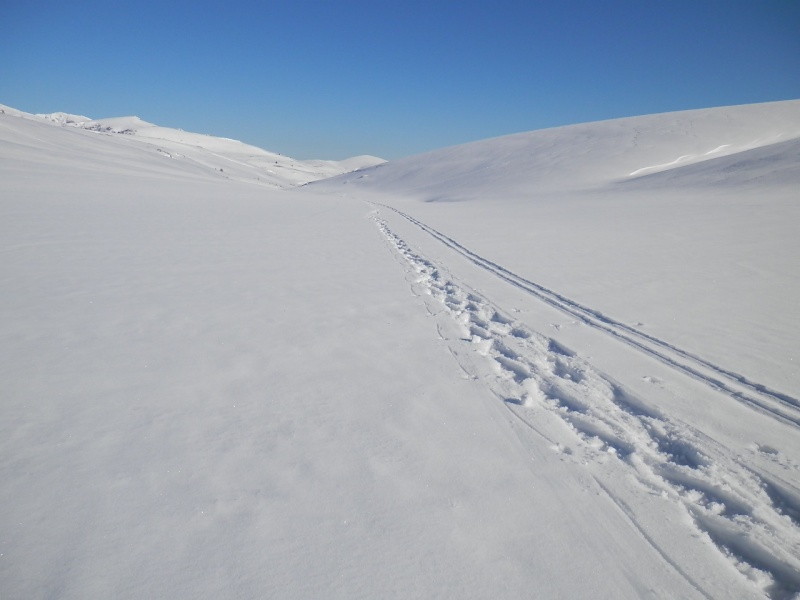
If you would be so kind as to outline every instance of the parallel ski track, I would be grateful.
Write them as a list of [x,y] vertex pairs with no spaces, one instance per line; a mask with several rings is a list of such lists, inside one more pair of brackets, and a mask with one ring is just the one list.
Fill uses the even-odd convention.
[[[711,438],[690,425],[671,418],[629,392],[551,338],[531,331],[474,289],[456,283],[444,265],[437,265],[415,251],[375,213],[372,218],[393,249],[408,263],[407,278],[413,293],[422,299],[429,315],[437,317],[437,331],[466,377],[483,381],[521,426],[546,441],[552,450],[583,464],[621,466],[642,485],[645,493],[678,502],[694,525],[749,580],[754,569],[769,578],[758,585],[772,600],[784,600],[800,592],[800,568],[795,557],[800,544],[796,528],[800,521],[800,501],[792,485],[774,474],[760,473]],[[605,469],[593,475],[597,483],[659,555],[704,597],[712,597],[680,562],[670,556],[639,521],[630,506],[603,481]]]
[[671,367],[729,395],[736,400],[786,423],[800,427],[800,400],[717,365],[699,356],[607,316],[598,311],[572,300],[561,294],[520,276],[472,251],[453,239],[399,209],[378,203],[371,203],[394,212],[476,265],[512,285],[534,296],[540,300],[594,328],[604,332]]

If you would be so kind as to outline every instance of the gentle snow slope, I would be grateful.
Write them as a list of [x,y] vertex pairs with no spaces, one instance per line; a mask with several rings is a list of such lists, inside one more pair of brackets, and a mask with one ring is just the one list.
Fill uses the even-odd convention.
[[376,166],[368,172],[342,177],[343,182],[358,179],[359,188],[370,188],[381,192],[394,191],[428,202],[467,200],[497,201],[499,196],[519,195],[530,201],[538,194],[580,190],[594,190],[603,185],[664,171],[800,138],[800,101],[781,102],[698,110],[595,122],[499,137],[434,151]]
[[[743,358],[738,348],[709,361],[704,344],[715,347],[713,331],[667,326],[671,323],[706,325],[715,298],[684,271],[706,269],[710,256],[725,265],[731,245],[714,252],[724,238],[675,217],[721,218],[709,205],[734,209],[729,222],[769,233],[786,258],[763,278],[777,282],[796,258],[784,233],[798,220],[776,181],[793,182],[791,140],[718,159],[744,159],[763,175],[729,186],[716,182],[734,162],[705,172],[697,162],[680,183],[654,171],[641,178],[582,174],[564,184],[539,197],[524,189],[539,173],[528,160],[528,174],[502,168],[501,142],[483,157],[502,175],[489,180],[434,155],[373,169],[367,177],[275,192],[190,160],[170,160],[137,136],[89,131],[7,111],[0,118],[0,377],[4,383],[0,447],[0,596],[12,598],[354,598],[787,598],[800,593],[800,402],[791,384],[776,393],[769,369],[742,370],[769,390],[719,368],[724,358]],[[755,219],[746,202],[774,206],[777,193],[785,222]],[[653,305],[640,306],[642,274],[654,272]],[[762,266],[766,246],[753,235],[747,260]],[[631,307],[648,311],[654,323],[628,325]],[[781,343],[749,346],[753,355],[776,356]],[[595,151],[575,140],[591,166],[601,175]],[[637,168],[673,160],[654,152]],[[759,299],[750,318],[763,324],[764,298]],[[741,299],[722,296],[739,319]],[[650,264],[654,239],[664,251]],[[407,169],[390,184],[378,178]],[[721,272],[719,286],[731,286],[730,274]]]

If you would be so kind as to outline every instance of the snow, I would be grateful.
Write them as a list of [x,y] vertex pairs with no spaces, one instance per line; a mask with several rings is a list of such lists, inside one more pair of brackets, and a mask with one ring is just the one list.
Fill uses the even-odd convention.
[[797,269],[800,247],[797,240],[800,136],[800,102],[794,101],[654,115],[558,128],[483,141],[400,160],[319,184],[326,190],[338,189],[352,196],[378,193],[394,206],[414,206],[414,216],[454,238],[473,251],[517,273],[633,326],[640,322],[648,332],[789,393],[800,389],[800,321],[797,317]]
[[347,159],[343,161],[300,161],[234,140],[189,132],[177,129],[157,126],[134,116],[93,120],[80,116],[61,113],[35,115],[45,121],[100,133],[127,135],[135,143],[157,151],[160,156],[177,160],[202,169],[209,169],[223,173],[225,178],[281,189],[303,184],[322,178],[336,175],[385,162],[379,158],[366,155]]
[[789,598],[800,592],[800,409],[797,207],[800,101],[647,116],[521,134],[428,153],[297,187],[316,178],[373,163],[360,157],[340,165],[282,158],[272,180],[266,170],[275,154],[231,141],[158,127],[132,118],[95,120],[61,114],[39,117],[0,106],[1,376],[5,383],[0,438],[0,593],[3,597],[340,598],[362,597]]

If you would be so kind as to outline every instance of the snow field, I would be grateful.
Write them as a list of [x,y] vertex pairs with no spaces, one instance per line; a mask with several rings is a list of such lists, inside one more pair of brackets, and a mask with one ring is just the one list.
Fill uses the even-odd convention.
[[512,136],[408,158],[286,192],[281,190],[362,162],[295,161],[238,142],[161,128],[131,117],[96,121],[64,113],[38,117],[0,106],[0,380],[4,381],[0,430],[0,597],[339,598],[793,598],[800,594],[800,409],[796,352],[798,131],[800,102],[650,116]]

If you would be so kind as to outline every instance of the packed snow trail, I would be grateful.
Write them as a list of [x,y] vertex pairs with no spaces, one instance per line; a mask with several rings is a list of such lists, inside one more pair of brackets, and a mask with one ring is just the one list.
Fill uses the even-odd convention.
[[456,241],[408,214],[393,207],[376,203],[372,203],[393,211],[473,263],[503,280],[527,292],[548,304],[592,327],[605,332],[664,363],[709,385],[713,388],[723,391],[735,399],[794,426],[800,426],[800,400],[717,365],[701,357],[639,330],[574,301],[554,291],[522,277],[468,249]]
[[[530,330],[477,292],[447,276],[444,269],[423,257],[393,232],[382,218],[372,217],[392,247],[409,263],[412,290],[425,300],[428,311],[437,317],[438,331],[467,377],[481,379],[524,427],[547,441],[554,451],[590,467],[599,486],[651,544],[692,586],[708,597],[714,597],[714,590],[706,590],[679,566],[679,557],[671,558],[639,522],[639,518],[611,483],[619,470],[637,481],[643,493],[666,498],[682,507],[691,520],[692,526],[772,599],[785,599],[800,593],[800,498],[788,483],[758,472],[730,455],[729,450],[689,424],[661,412],[552,339]],[[601,316],[548,291],[535,288],[531,292],[593,325]],[[469,253],[474,261],[516,285],[522,279]],[[391,209],[452,247],[455,243],[399,211]],[[602,318],[603,328],[620,337],[613,320]],[[456,245],[461,254],[470,252]]]

